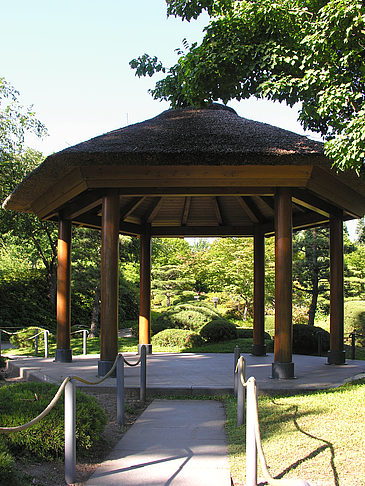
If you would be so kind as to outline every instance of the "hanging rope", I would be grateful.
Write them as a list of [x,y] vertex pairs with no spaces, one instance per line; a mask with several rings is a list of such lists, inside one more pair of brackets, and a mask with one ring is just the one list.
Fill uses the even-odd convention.
[[52,410],[61,396],[67,383],[72,380],[76,380],[89,385],[97,385],[101,383],[109,377],[113,372],[117,364],[119,357],[124,357],[120,354],[118,354],[110,371],[101,379],[97,381],[93,382],[89,381],[77,376],[70,376],[66,377],[60,386],[54,397],[47,407],[36,417],[29,422],[25,424],[19,426],[11,427],[0,427],[0,433],[9,433],[16,432],[27,429],[41,420]]
[[270,485],[274,486],[278,485],[283,486],[309,486],[308,482],[298,479],[277,479],[273,478],[269,472],[267,464],[265,455],[263,450],[260,431],[257,400],[258,388],[254,377],[249,378],[249,380],[245,381],[246,362],[243,357],[240,357],[237,363],[236,369],[236,373],[238,372],[239,362],[241,365],[241,370],[240,379],[242,386],[247,388],[247,384],[250,380],[254,382],[255,403],[254,412],[254,423],[255,435],[257,450],[262,471],[264,477],[266,482]]

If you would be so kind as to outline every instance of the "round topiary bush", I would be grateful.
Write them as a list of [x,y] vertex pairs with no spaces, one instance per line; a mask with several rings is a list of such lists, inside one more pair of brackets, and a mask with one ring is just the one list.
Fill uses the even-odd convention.
[[177,309],[189,311],[195,311],[200,313],[211,318],[221,317],[219,313],[211,306],[208,304],[204,302],[198,301],[192,301],[194,302],[189,302],[181,304],[178,304],[178,305],[174,307]]
[[151,330],[152,335],[156,334],[166,329],[184,329],[197,332],[207,323],[213,319],[218,318],[219,320],[219,315],[215,311],[204,306],[196,306],[191,303],[187,304],[180,304],[171,308],[157,317],[152,319]]
[[321,352],[325,352],[329,350],[330,340],[330,336],[328,332],[321,328],[316,326],[311,326],[303,324],[294,324],[293,327],[293,353],[296,354],[308,355],[317,354],[318,350],[318,333],[320,333],[322,337],[321,341],[322,343]]
[[[240,338],[247,338],[245,339],[251,338],[252,340],[253,336],[253,329],[251,328],[242,328],[238,327],[237,330],[237,337]],[[265,332],[264,334],[264,338],[267,339],[271,340],[271,337],[269,333]]]
[[235,325],[228,321],[223,319],[216,319],[207,323],[200,331],[200,335],[208,342],[217,342],[226,340],[237,339],[237,329]]
[[[28,454],[35,458],[50,460],[64,457],[64,401],[62,396],[50,413],[44,417],[41,421],[22,431],[10,434],[0,434],[0,443],[3,442],[5,449],[9,450],[11,454]],[[0,388],[0,426],[9,427],[26,424],[41,413],[51,401],[59,388],[56,384],[27,382],[6,386]],[[99,440],[107,422],[106,414],[94,397],[77,390],[76,425],[76,441],[78,453],[84,454]]]
[[151,342],[156,345],[165,346],[177,346],[181,347],[190,348],[203,345],[204,341],[202,337],[198,334],[188,330],[180,329],[167,329],[160,332],[153,336]]

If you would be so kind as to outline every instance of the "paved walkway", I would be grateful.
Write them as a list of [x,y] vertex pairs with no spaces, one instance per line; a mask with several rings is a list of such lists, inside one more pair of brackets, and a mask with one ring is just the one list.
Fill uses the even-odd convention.
[[109,458],[93,475],[87,482],[86,486],[109,486],[114,485],[133,486],[148,485],[195,486],[230,486],[230,473],[227,452],[227,441],[224,427],[225,415],[222,405],[217,401],[169,400],[154,400],[117,445]]
[[[231,486],[227,453],[227,442],[224,426],[224,412],[219,402],[203,400],[165,400],[157,399],[150,405],[119,442],[108,459],[87,482],[87,486],[138,486],[142,484],[146,486]],[[147,357],[147,391],[151,394],[173,394],[182,393],[186,395],[228,393],[233,391],[233,354],[195,354],[157,353]],[[365,361],[348,361],[346,365],[340,366],[327,365],[327,358],[294,355],[296,380],[274,380],[270,378],[273,355],[264,357],[245,356],[248,363],[246,377],[255,376],[260,391],[304,391],[338,386],[356,377],[365,376]],[[61,383],[67,375],[77,375],[96,382],[98,355],[74,356],[72,363],[54,363],[53,359],[35,358],[16,358],[10,362],[9,368],[27,379]],[[125,386],[131,390],[137,389],[139,381],[139,367],[125,366]],[[104,389],[115,389],[116,379],[109,378],[97,387]],[[129,361],[137,360],[137,356],[132,353],[125,353]]]

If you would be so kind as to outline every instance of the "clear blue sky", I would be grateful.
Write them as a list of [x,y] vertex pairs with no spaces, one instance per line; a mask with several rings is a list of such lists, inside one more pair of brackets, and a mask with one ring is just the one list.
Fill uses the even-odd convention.
[[[205,16],[189,23],[166,17],[165,0],[140,0],[136,1],[118,0],[14,0],[2,2],[0,38],[0,76],[4,76],[20,92],[22,102],[26,105],[33,104],[39,119],[47,126],[50,135],[43,143],[31,140],[45,155],[121,126],[147,119],[168,108],[168,104],[155,101],[146,91],[154,86],[155,78],[136,78],[129,66],[130,60],[146,52],[159,57],[168,66],[177,60],[175,49],[182,46],[182,41],[185,37],[191,43],[202,39],[202,30],[209,18]],[[296,111],[275,103],[247,101],[232,104],[241,116],[266,122],[302,133],[298,123]]]
[[[208,20],[207,16],[200,17],[197,21],[183,22],[179,19],[167,18],[165,0],[2,0],[1,5],[0,50],[0,75],[6,78],[20,93],[21,102],[25,105],[33,104],[38,118],[48,127],[49,135],[45,140],[28,139],[28,143],[46,155],[122,126],[151,118],[169,107],[167,103],[155,102],[146,91],[154,86],[155,78],[136,78],[129,66],[130,60],[144,53],[157,55],[168,67],[177,60],[175,49],[181,47],[184,37],[191,43],[200,40],[203,35],[202,31]],[[240,116],[272,124],[299,133],[304,133],[297,120],[297,111],[283,104],[252,100],[228,103],[234,107]],[[312,134],[313,138],[319,139],[318,135]]]

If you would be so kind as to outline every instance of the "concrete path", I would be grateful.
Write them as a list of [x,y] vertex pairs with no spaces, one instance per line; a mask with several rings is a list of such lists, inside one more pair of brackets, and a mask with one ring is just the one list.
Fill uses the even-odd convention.
[[[180,353],[155,353],[147,357],[147,389],[150,394],[172,393],[177,394],[207,395],[229,393],[233,391],[233,354],[215,353],[210,354]],[[247,362],[247,377],[254,376],[257,381],[259,390],[266,391],[294,390],[299,391],[321,389],[340,385],[358,375],[365,374],[365,361],[355,360],[347,360],[347,364],[339,366],[327,365],[327,358],[312,356],[293,355],[296,379],[286,380],[271,380],[271,366],[274,359],[272,353],[262,358],[246,354],[244,356]],[[8,363],[8,367],[14,373],[31,380],[45,381],[60,384],[66,376],[78,375],[91,381],[98,381],[97,370],[98,355],[74,356],[72,363],[55,363],[52,358],[16,358]],[[136,389],[139,385],[139,366],[135,367],[125,366],[125,385],[127,389]],[[109,378],[97,387],[111,389],[116,387],[116,379]],[[124,353],[125,357],[132,362],[138,359],[135,353]],[[84,386],[77,382],[78,387]]]
[[117,445],[108,459],[85,484],[89,486],[110,486],[114,485],[133,486],[159,486],[163,485],[180,486],[231,486],[230,473],[227,455],[227,441],[224,427],[225,415],[222,405],[215,401],[173,400],[154,400]]
[[[117,445],[109,458],[86,483],[87,486],[111,486],[115,485],[132,486],[231,486],[224,426],[225,415],[220,403],[215,401],[173,400],[159,400],[150,405]],[[233,354],[199,354],[155,353],[147,358],[147,394],[177,394],[192,395],[229,393],[233,391]],[[327,365],[327,358],[293,355],[296,379],[286,380],[274,380],[270,378],[273,354],[263,357],[245,356],[248,363],[246,377],[255,376],[260,391],[305,391],[338,386],[356,377],[365,376],[365,361],[349,361],[343,366]],[[97,355],[75,356],[72,363],[55,363],[52,358],[14,358],[8,365],[13,374],[33,380],[61,383],[65,377],[77,375],[92,381],[97,381]],[[131,390],[137,390],[139,382],[139,367],[125,366],[125,386]],[[109,378],[97,386],[101,389],[116,389],[115,378]],[[129,362],[139,359],[134,353],[124,353]],[[77,381],[77,387],[83,386]]]

